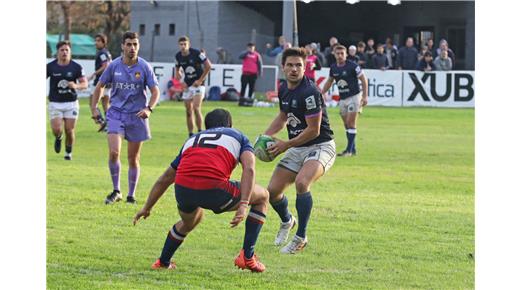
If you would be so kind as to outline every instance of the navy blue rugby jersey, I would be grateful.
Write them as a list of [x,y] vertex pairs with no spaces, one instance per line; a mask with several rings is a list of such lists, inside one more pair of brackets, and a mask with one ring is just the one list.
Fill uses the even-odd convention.
[[358,94],[360,91],[360,86],[358,81],[358,77],[363,74],[361,67],[357,64],[349,60],[347,60],[344,65],[339,65],[336,63],[332,64],[330,68],[329,75],[331,77],[335,80],[340,95],[340,99],[345,99],[354,95]]
[[200,78],[203,72],[202,65],[207,59],[205,55],[196,49],[190,48],[189,50],[189,54],[185,56],[179,51],[175,56],[176,62],[176,67],[182,67],[184,74],[184,82],[190,87],[196,80]]
[[279,105],[282,112],[286,113],[288,118],[286,127],[287,127],[289,139],[297,137],[307,126],[305,117],[310,117],[322,114],[320,129],[320,135],[308,142],[296,147],[304,147],[328,141],[333,139],[333,131],[331,130],[324,100],[320,91],[313,82],[304,76],[304,77],[298,86],[292,90],[287,88],[287,81],[282,84],[279,91]]
[[[95,71],[96,71],[105,63],[109,63],[112,61],[112,57],[110,53],[106,48],[101,48],[103,49],[98,50],[96,55],[95,62]],[[97,85],[97,81],[98,83],[100,76],[101,78],[101,74],[97,75],[96,76],[94,82],[94,86]]]
[[51,77],[50,78],[49,95],[49,101],[54,102],[71,102],[77,100],[77,93],[75,89],[69,88],[68,83],[70,81],[75,82],[80,79],[85,77],[85,75],[82,66],[75,61],[71,60],[68,65],[59,65],[57,59],[55,59],[47,64],[47,78]]

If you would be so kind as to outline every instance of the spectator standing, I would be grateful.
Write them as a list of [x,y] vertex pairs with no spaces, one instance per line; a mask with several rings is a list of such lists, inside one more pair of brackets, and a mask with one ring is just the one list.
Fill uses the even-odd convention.
[[369,38],[367,41],[367,45],[365,50],[367,59],[367,68],[372,68],[373,66],[372,61],[372,57],[376,54],[376,50],[374,47],[374,40],[373,38]]
[[366,46],[364,42],[363,41],[359,41],[357,45],[357,52],[356,54],[358,57],[359,58],[358,63],[359,66],[364,69],[367,68],[368,60],[367,54],[365,52],[365,48]]
[[357,64],[358,64],[360,59],[357,55],[357,50],[356,46],[352,45],[348,47],[348,54],[346,59],[352,61]]
[[266,55],[271,57],[275,57],[282,52],[283,52],[284,48],[283,48],[286,41],[284,36],[279,36],[278,41],[279,46],[278,46],[274,48],[272,46],[270,43],[267,43],[266,46],[267,52],[266,50]]
[[409,70],[413,70],[417,68],[418,62],[418,52],[416,48],[414,46],[414,40],[412,37],[408,37],[406,41],[406,46],[401,48],[399,51],[398,56],[398,63],[399,69]]
[[306,59],[304,75],[309,79],[315,82],[315,70],[321,70],[322,65],[318,57],[314,52],[313,47],[312,49],[312,44],[309,44],[305,46],[305,47],[307,54],[308,55]]
[[312,50],[312,54],[316,55],[317,56],[319,61],[321,65],[321,66],[325,66],[324,65],[326,61],[325,56],[319,49],[318,44],[317,44],[313,42],[310,45],[310,46]]
[[440,54],[442,50],[447,50],[448,54],[448,57],[451,59],[453,67],[455,64],[455,55],[453,51],[448,47],[448,43],[445,39],[441,39],[441,40],[439,43],[439,47],[436,51],[437,55],[441,55]]
[[[283,73],[282,57],[282,53],[281,53],[277,55],[274,62],[278,67],[278,84],[277,88],[278,88],[286,81],[286,77],[284,71]],[[284,45],[284,50],[292,47],[292,44],[290,42],[286,42]]]
[[260,54],[256,51],[256,47],[254,43],[247,43],[247,49],[240,54],[239,57],[242,61],[241,91],[241,97],[245,97],[245,89],[249,85],[248,96],[251,99],[254,92],[255,84],[258,76],[262,76],[262,58]]
[[386,40],[386,45],[384,49],[385,54],[388,60],[389,66],[389,68],[394,69],[397,67],[397,59],[398,53],[397,49],[393,44],[393,42],[391,38],[389,36]]
[[[427,46],[422,46],[418,58],[419,61],[423,59],[426,52],[429,51]],[[431,54],[431,51],[430,52]]]
[[338,46],[338,39],[334,36],[330,38],[329,41],[330,46],[325,48],[324,50],[324,54],[326,59],[326,64],[323,65],[329,67],[330,67],[331,64],[336,63],[336,59],[334,53],[334,48],[337,44]]
[[424,71],[432,71],[436,70],[436,68],[434,64],[433,59],[431,52],[427,51],[424,55],[424,58],[418,62],[417,66],[417,70]]
[[440,55],[435,58],[434,63],[435,66],[437,70],[443,71],[447,71],[451,70],[453,65],[451,59],[448,55],[448,51],[446,50],[441,50],[441,51]]
[[431,52],[433,57],[435,58],[437,54],[435,49],[434,48],[434,43],[433,38],[429,38],[427,41],[426,45],[428,49],[428,51],[430,51]]
[[372,56],[372,67],[370,68],[385,70],[389,68],[389,64],[387,56],[384,53],[384,45],[382,44],[378,44],[377,47],[377,53]]

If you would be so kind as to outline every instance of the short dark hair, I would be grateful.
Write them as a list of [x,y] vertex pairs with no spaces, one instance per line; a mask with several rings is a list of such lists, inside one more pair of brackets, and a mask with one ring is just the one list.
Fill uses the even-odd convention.
[[62,40],[64,41],[59,41],[56,45],[56,49],[59,50],[62,46],[66,45],[70,46],[68,47],[71,48],[71,44],[69,40]]
[[182,36],[178,39],[178,43],[183,42],[183,41],[190,42],[190,40],[188,36]]
[[296,57],[300,57],[302,58],[304,63],[305,63],[307,55],[306,49],[302,48],[292,47],[294,48],[288,48],[283,51],[282,58],[282,65],[286,65],[285,64],[287,57],[296,56]]
[[219,127],[227,127],[231,128],[232,126],[232,118],[230,112],[224,109],[218,108],[206,114],[204,122],[205,124],[206,129],[216,128]]
[[122,39],[122,43],[124,44],[127,38],[128,39],[139,39],[139,36],[137,32],[128,31],[124,33]]
[[339,50],[345,50],[346,52],[347,48],[346,47],[340,44],[339,44],[334,47],[334,51]]
[[255,43],[250,42],[246,45],[249,47],[254,47],[255,45]]
[[425,57],[429,56],[432,57],[432,53],[430,51],[426,51],[424,54],[424,58]]
[[366,47],[365,43],[363,41],[359,41],[357,44],[357,47]]
[[379,42],[376,46],[376,50],[377,49],[381,47],[384,47],[384,44],[380,43]]
[[100,38],[104,45],[105,44],[107,43],[107,36],[104,34],[100,33],[95,35],[95,39]]

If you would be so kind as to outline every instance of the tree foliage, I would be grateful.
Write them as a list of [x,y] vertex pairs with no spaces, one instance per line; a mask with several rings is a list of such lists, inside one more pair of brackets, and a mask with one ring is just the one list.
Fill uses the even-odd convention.
[[68,38],[69,33],[74,33],[89,34],[93,36],[98,33],[103,33],[107,35],[109,41],[107,46],[114,56],[118,55],[120,51],[120,43],[123,33],[129,29],[130,25],[130,1],[47,1],[47,31],[51,34],[60,34],[64,35],[64,40]]

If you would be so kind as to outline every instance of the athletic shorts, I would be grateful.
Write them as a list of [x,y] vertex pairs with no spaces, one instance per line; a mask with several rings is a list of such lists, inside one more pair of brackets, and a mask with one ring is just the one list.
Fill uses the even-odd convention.
[[354,95],[342,100],[341,99],[339,103],[340,113],[342,115],[344,115],[350,112],[360,112],[362,107],[361,104],[362,93],[361,92],[355,95]]
[[293,147],[287,150],[283,158],[279,161],[278,166],[287,169],[296,173],[298,173],[303,166],[306,161],[315,160],[320,162],[323,167],[325,172],[329,170],[332,166],[335,160],[336,156],[336,148],[334,140],[329,141],[304,147]]
[[216,181],[215,188],[207,189],[193,189],[175,183],[175,195],[177,202],[177,206],[179,210],[186,213],[190,213],[194,211],[199,207],[212,210],[216,215],[227,211],[235,206],[239,202],[241,197],[240,192],[240,182],[236,181]]
[[192,100],[195,95],[201,95],[203,100],[205,96],[205,87],[201,85],[202,86],[197,87],[191,86],[189,87],[183,92],[182,97],[183,100]]
[[111,107],[108,111],[106,116],[107,126],[107,134],[118,134],[124,137],[127,141],[136,142],[140,142],[145,141],[151,138],[151,134],[149,126],[148,119],[144,119],[137,117],[135,112],[133,113],[129,113],[121,112],[116,110]]
[[62,118],[73,119],[77,119],[79,115],[79,103],[76,99],[76,101],[70,102],[49,102],[48,106],[49,114],[51,120],[57,118],[64,119]]

